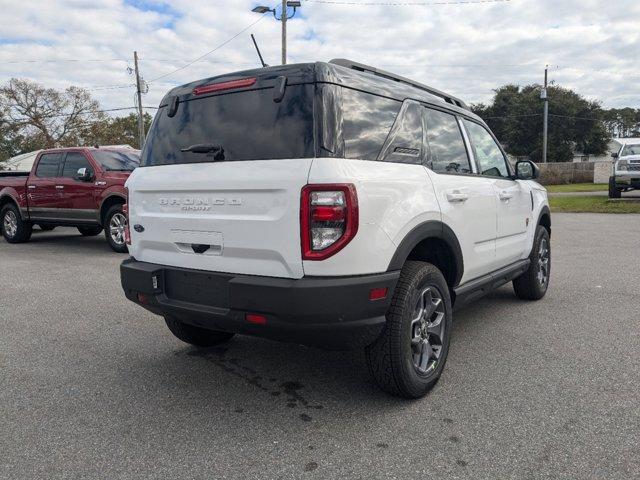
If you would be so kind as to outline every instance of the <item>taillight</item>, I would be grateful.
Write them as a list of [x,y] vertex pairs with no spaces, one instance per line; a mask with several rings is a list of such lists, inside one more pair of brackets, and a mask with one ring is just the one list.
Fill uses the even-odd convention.
[[215,92],[228,90],[240,88],[244,88],[252,86],[256,83],[257,79],[255,78],[247,78],[245,79],[235,80],[217,83],[201,86],[194,88],[193,93],[195,95],[200,95]]
[[[128,204],[125,203],[122,208],[122,211],[126,219],[124,232],[125,244],[127,245],[131,245],[131,239],[129,221],[129,209]],[[124,189],[126,190],[127,197],[128,199],[128,189]]]
[[356,189],[353,184],[306,185],[302,190],[301,201],[301,234],[302,256],[303,260],[323,260],[335,254],[347,245],[356,235],[358,228],[358,206]]

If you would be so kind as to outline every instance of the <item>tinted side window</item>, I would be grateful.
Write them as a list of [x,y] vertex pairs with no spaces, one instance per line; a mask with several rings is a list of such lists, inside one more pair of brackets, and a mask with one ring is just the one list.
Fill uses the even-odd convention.
[[58,177],[59,166],[61,162],[63,154],[61,153],[55,153],[51,154],[46,154],[42,155],[38,164],[35,175],[40,178],[53,177]]
[[405,101],[390,132],[383,148],[379,156],[379,160],[398,163],[403,163],[422,164],[423,139],[422,110],[421,105],[412,101]]
[[66,157],[62,175],[64,177],[73,178],[77,175],[78,169],[83,168],[87,168],[87,170],[90,170],[90,165],[88,161],[84,155],[78,152],[69,152]]
[[465,119],[464,122],[468,132],[480,174],[488,176],[510,177],[506,164],[506,160],[500,149],[489,132],[481,125],[469,121]]
[[429,154],[428,158],[429,166],[433,171],[441,173],[471,173],[471,166],[465,146],[460,127],[454,115],[426,108],[425,113],[426,117],[427,139],[429,147]]
[[370,94],[357,91],[342,87],[343,131],[345,158],[368,160],[377,160],[396,118],[401,106],[400,102]]

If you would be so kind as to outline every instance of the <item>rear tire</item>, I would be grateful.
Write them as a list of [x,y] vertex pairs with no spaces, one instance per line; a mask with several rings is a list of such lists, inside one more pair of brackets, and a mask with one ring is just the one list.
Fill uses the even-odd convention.
[[89,237],[98,235],[102,232],[103,228],[100,226],[96,226],[98,227],[77,227],[78,230],[82,236]]
[[15,205],[10,203],[4,206],[0,211],[0,231],[8,243],[23,243],[28,241],[31,237],[33,225],[29,222],[23,221],[19,210]]
[[210,347],[225,343],[231,339],[235,334],[231,333],[205,329],[184,323],[171,317],[165,317],[165,321],[172,334],[183,342],[199,347]]
[[128,251],[124,236],[124,230],[126,227],[126,218],[123,212],[122,204],[118,204],[111,207],[107,212],[104,223],[105,238],[113,250],[118,253],[127,253]]
[[544,297],[549,285],[551,269],[551,260],[550,237],[548,231],[543,226],[539,225],[536,230],[536,234],[530,258],[530,265],[527,271],[513,281],[514,292],[518,298],[526,300],[538,300]]
[[52,231],[57,227],[54,225],[45,225],[39,224],[38,226],[40,230],[45,231]]
[[370,373],[381,388],[392,395],[413,399],[422,397],[432,389],[439,379],[444,368],[448,353],[452,323],[452,309],[449,288],[442,273],[432,264],[415,261],[409,261],[404,264],[388,313],[385,327],[376,341],[366,348],[366,357]]
[[609,182],[609,198],[621,198],[621,190],[616,187],[615,181],[615,177],[610,177]]

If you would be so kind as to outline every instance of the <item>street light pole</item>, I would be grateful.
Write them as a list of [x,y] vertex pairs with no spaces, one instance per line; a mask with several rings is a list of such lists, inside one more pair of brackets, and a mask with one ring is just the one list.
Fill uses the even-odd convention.
[[281,15],[282,27],[282,64],[286,66],[287,60],[287,16],[288,18],[287,9],[287,0],[282,0],[282,11]]
[[[279,19],[277,16],[276,9],[265,6],[258,6],[253,8],[252,11],[263,15],[268,12],[273,13],[275,19],[282,22],[282,63],[284,66],[287,62],[287,21],[295,16],[297,9],[301,7],[301,2],[298,0],[295,1],[291,0],[282,0],[281,15]],[[289,17],[288,12],[288,8],[293,8],[293,13]]]

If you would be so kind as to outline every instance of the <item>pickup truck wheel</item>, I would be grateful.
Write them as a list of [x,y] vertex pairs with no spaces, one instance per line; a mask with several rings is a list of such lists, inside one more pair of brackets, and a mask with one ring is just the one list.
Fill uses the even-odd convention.
[[404,264],[388,313],[385,327],[377,340],[365,350],[370,373],[382,389],[394,395],[406,398],[419,398],[425,395],[438,381],[445,365],[448,353],[452,323],[452,310],[449,289],[442,273],[432,264],[415,261],[409,261]]
[[224,343],[230,340],[235,334],[219,331],[208,330],[184,323],[172,317],[165,317],[165,321],[170,331],[179,339],[186,343],[200,347],[210,347]]
[[51,231],[55,229],[57,227],[54,225],[45,225],[39,224],[38,227],[43,231]]
[[537,228],[534,243],[530,257],[530,265],[527,271],[513,281],[513,286],[515,294],[519,298],[527,300],[538,300],[544,297],[549,285],[551,269],[551,260],[550,239],[548,231],[544,227],[539,225]]
[[615,181],[615,177],[610,177],[609,182],[609,198],[621,198],[621,190],[616,187]]
[[105,217],[104,227],[106,239],[112,249],[113,250],[118,253],[127,253],[128,250],[125,241],[126,218],[122,209],[122,205],[113,205],[108,211]]
[[82,236],[90,237],[91,236],[95,236],[101,233],[103,229],[100,225],[96,227],[78,227],[78,230]]
[[23,221],[17,207],[12,204],[7,204],[0,212],[0,229],[7,242],[12,243],[20,243],[27,242],[31,237],[33,225],[29,222]]

